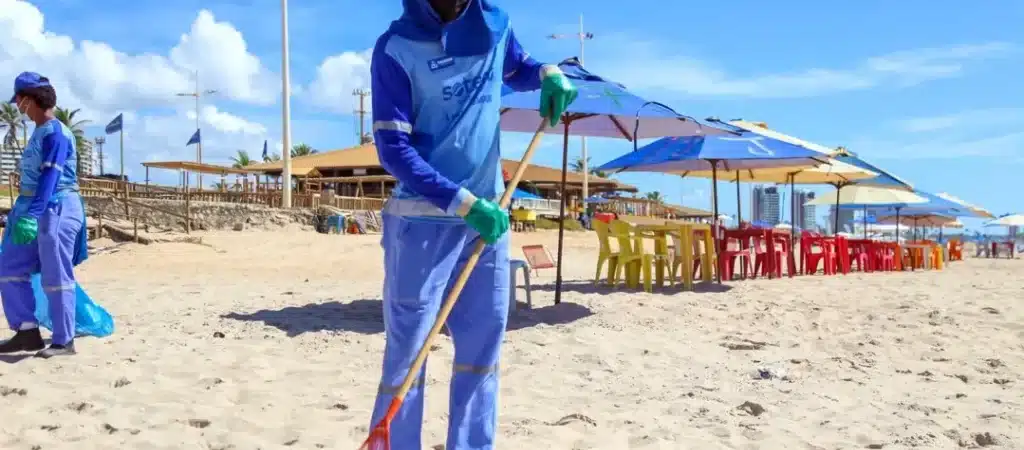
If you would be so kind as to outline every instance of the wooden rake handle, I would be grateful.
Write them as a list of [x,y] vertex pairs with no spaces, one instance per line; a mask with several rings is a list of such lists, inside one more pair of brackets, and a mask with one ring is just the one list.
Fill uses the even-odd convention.
[[[432,345],[451,312],[462,291],[479,260],[486,245],[482,239],[477,241],[473,252],[468,259],[441,308],[433,325],[394,398],[398,402],[402,401],[411,388],[419,372],[423,366]],[[500,208],[505,209],[510,203],[512,196],[525,172],[529,162],[540,143],[546,128],[546,119],[542,119],[540,124],[532,139],[500,201]]]

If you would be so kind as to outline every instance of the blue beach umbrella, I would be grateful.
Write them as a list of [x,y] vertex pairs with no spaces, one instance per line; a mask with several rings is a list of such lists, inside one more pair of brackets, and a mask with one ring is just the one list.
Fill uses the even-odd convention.
[[[633,142],[635,149],[637,139],[654,138],[670,136],[736,135],[734,131],[721,129],[700,122],[692,117],[680,114],[666,105],[645,99],[627,90],[625,86],[598,76],[584,69],[576,58],[570,58],[557,65],[578,89],[578,97],[568,108],[559,123],[544,130],[548,133],[562,133],[563,142],[560,217],[565,218],[566,184],[566,175],[568,171],[568,150],[569,136],[602,137],[624,139]],[[536,131],[540,98],[540,90],[516,92],[504,85],[502,93],[502,103],[500,127],[503,131],[532,132]],[[562,276],[564,221],[560,221],[557,255],[555,303],[560,303]]]
[[753,133],[744,132],[737,136],[704,136],[672,137],[660,139],[633,152],[621,156],[601,166],[596,170],[670,173],[684,175],[689,172],[703,171],[711,168],[712,174],[713,215],[718,217],[718,198],[717,185],[719,168],[728,172],[777,168],[813,167],[824,163],[828,158],[818,152],[793,144]]
[[540,199],[541,197],[527,191],[517,188],[516,188],[512,195],[512,199]]

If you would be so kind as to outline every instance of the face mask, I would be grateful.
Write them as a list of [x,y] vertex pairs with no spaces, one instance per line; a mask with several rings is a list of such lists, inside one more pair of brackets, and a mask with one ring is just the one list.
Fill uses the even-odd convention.
[[20,114],[21,121],[28,121],[29,119],[28,115],[28,111],[30,104],[27,99],[23,98],[20,102],[17,103],[17,108]]

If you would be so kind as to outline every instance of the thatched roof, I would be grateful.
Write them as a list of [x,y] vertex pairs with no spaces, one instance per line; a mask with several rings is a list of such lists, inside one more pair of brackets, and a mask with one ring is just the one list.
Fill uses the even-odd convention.
[[[376,147],[372,143],[344,149],[320,152],[314,154],[291,158],[293,174],[298,173],[300,168],[314,168],[323,173],[332,170],[381,168]],[[523,180],[529,182],[540,185],[559,184],[561,180],[561,169],[530,164],[526,170]],[[636,191],[635,187],[621,183],[615,180],[593,176],[589,176],[587,183],[595,189]],[[277,174],[283,170],[283,161],[275,161],[249,165],[243,169],[252,172],[261,172]],[[503,159],[502,167],[510,176],[519,167],[519,161]],[[569,172],[566,178],[567,184],[582,184],[583,178],[581,173]]]

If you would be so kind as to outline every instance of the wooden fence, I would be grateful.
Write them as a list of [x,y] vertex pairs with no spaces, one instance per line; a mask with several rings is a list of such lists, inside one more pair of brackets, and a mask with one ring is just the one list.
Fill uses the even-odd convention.
[[[282,196],[281,191],[247,192],[192,190],[186,188],[162,186],[93,178],[80,178],[80,194],[84,197],[95,197],[110,198],[123,205],[125,217],[134,223],[137,231],[138,217],[132,214],[133,207],[149,209],[183,219],[185,231],[189,233],[193,225],[191,208],[194,202],[249,204],[260,205],[277,208],[281,206]],[[292,194],[292,206],[299,208],[316,208],[322,206],[330,206],[344,210],[369,211],[378,211],[382,209],[386,199],[376,198],[336,196],[330,193],[310,192]],[[136,201],[143,199],[183,201],[185,205],[184,215],[172,211],[166,208],[143,203]],[[11,201],[20,184],[18,174],[11,172],[8,177]]]

